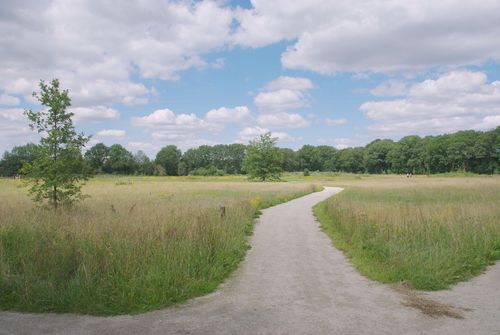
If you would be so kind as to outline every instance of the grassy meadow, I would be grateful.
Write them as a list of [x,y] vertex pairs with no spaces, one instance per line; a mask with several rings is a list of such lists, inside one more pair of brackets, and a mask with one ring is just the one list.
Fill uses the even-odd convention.
[[[104,315],[142,312],[171,305],[214,290],[236,267],[248,249],[247,236],[251,232],[254,219],[260,209],[321,189],[313,183],[249,183],[242,177],[143,177],[99,177],[90,181],[82,190],[91,197],[69,210],[56,212],[34,206],[21,182],[10,179],[0,179],[0,309],[42,312],[73,312]],[[225,216],[221,216],[221,206],[225,206]]]
[[500,177],[475,176],[465,177],[445,175],[428,177],[422,176],[410,178],[394,176],[341,176],[331,185],[346,187],[343,192],[317,205],[314,210],[324,230],[332,239],[336,247],[343,250],[360,272],[372,279],[387,283],[403,282],[416,289],[435,290],[447,288],[456,282],[466,280],[480,273],[490,264],[500,258]]

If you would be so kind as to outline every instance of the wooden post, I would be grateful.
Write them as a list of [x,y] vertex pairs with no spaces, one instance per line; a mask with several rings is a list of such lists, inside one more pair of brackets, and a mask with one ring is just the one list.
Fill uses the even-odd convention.
[[226,207],[224,206],[220,206],[220,210],[221,220],[224,221],[226,214]]

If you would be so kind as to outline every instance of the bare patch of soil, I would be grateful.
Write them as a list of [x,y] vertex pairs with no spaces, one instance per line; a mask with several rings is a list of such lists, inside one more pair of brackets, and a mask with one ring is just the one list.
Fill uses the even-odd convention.
[[404,284],[399,284],[397,285],[393,285],[393,289],[398,292],[402,294],[405,298],[404,306],[410,307],[419,310],[424,314],[435,318],[442,317],[448,317],[458,319],[464,319],[463,311],[467,311],[467,309],[457,308],[451,305],[442,303],[429,298],[425,296],[422,292],[415,290]]

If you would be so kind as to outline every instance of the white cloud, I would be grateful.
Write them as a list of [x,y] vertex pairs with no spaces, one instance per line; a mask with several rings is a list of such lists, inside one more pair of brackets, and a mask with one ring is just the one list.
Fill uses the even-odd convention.
[[213,109],[207,112],[205,119],[210,122],[230,123],[235,122],[239,122],[248,119],[250,116],[250,112],[247,106],[238,106],[233,108],[223,107],[217,109]]
[[0,4],[1,15],[4,19],[0,20],[0,47],[2,51],[0,58],[0,89],[9,95],[22,95],[29,100],[31,92],[37,89],[37,83],[40,78],[49,80],[55,77],[60,79],[63,88],[68,88],[75,107],[98,105],[123,104],[138,104],[147,102],[152,91],[137,80],[141,78],[162,79],[177,79],[179,71],[195,67],[207,66],[201,54],[223,47],[229,39],[232,19],[231,10],[218,1],[191,2],[187,1],[158,1],[154,0],[128,1],[117,8],[114,3],[85,0],[70,3],[60,0],[45,2],[24,0]]
[[[270,130],[266,128],[258,127],[246,127],[239,131],[237,140],[235,141],[238,143],[242,143],[246,144],[250,141],[257,139],[261,135],[270,132]],[[289,143],[298,141],[302,140],[302,137],[295,137],[285,132],[271,132],[271,136],[278,138],[278,142],[283,143]]]
[[260,112],[257,118],[257,122],[260,126],[272,128],[303,128],[309,126],[310,122],[306,120],[303,116],[297,113],[291,113],[287,111],[309,106],[310,101],[310,97],[307,91],[314,87],[312,81],[307,78],[297,77],[281,76],[265,85],[263,91],[256,95],[254,99],[254,103],[258,108]]
[[255,139],[261,135],[266,133],[269,132],[269,129],[258,127],[246,127],[239,131],[238,136],[237,142],[242,143],[247,143],[250,141]]
[[98,131],[96,135],[96,136],[103,137],[107,137],[122,138],[126,136],[126,132],[125,130],[111,129],[103,129],[105,130]]
[[281,113],[267,114],[263,114],[259,115],[257,120],[260,125],[265,127],[274,128],[303,128],[309,126],[310,123],[299,114],[293,113],[279,112]]
[[473,2],[460,0],[442,1],[427,0],[410,2],[355,0],[328,1],[314,0],[299,2],[292,2],[284,0],[274,1],[252,1],[252,8],[237,10],[236,15],[239,25],[233,39],[235,44],[253,47],[259,47],[284,40],[295,41],[282,56],[282,63],[286,68],[310,70],[326,74],[332,74],[338,72],[375,72],[392,73],[396,71],[413,72],[436,67],[447,67],[481,63],[490,59],[500,60],[500,45],[497,40],[500,33],[500,3],[496,1]]
[[285,132],[272,132],[272,136],[278,138],[278,143],[294,143],[300,141],[304,140],[303,139],[301,136],[293,136]]
[[190,130],[195,131],[207,130],[214,131],[220,130],[221,126],[214,123],[211,123],[199,118],[194,114],[177,114],[169,109],[159,109],[148,115],[141,117],[132,117],[132,124],[136,126],[140,126],[159,131],[171,132],[175,134]]
[[9,109],[0,109],[0,153],[6,150],[11,150],[13,146],[26,144],[28,142],[38,142],[39,136],[36,131],[30,129],[27,117],[23,115],[24,110],[19,108],[11,108]]
[[329,126],[332,126],[343,125],[347,123],[347,119],[343,118],[338,118],[334,119],[330,118],[326,118],[325,120],[325,124]]
[[486,129],[495,127],[500,111],[500,81],[488,82],[485,74],[480,72],[464,71],[453,71],[442,75],[436,79],[429,79],[413,85],[408,88],[407,93],[403,98],[392,100],[387,100],[364,102],[359,109],[368,117],[376,122],[368,128],[377,133],[397,135],[420,134],[431,134],[456,131],[462,129]]
[[295,109],[308,106],[308,96],[303,92],[294,90],[284,89],[277,90],[259,93],[254,99],[254,103],[259,109],[264,110],[284,110]]
[[161,146],[160,145],[156,145],[152,143],[147,142],[135,141],[129,141],[125,146],[127,147],[126,148],[132,152],[136,152],[140,150],[146,153],[149,157],[154,159],[154,158],[157,153],[161,148]]
[[265,112],[274,111],[283,111],[300,108],[308,106],[310,97],[307,91],[314,87],[313,83],[308,78],[292,77],[281,76],[266,85],[263,92],[260,92],[254,99],[254,103],[260,110]]
[[199,118],[194,114],[177,114],[169,109],[159,109],[148,115],[141,117],[133,117],[131,120],[133,126],[145,128],[155,142],[161,146],[165,144],[174,144],[183,150],[189,148],[205,144],[214,144],[214,142],[200,138],[200,135],[205,132],[218,132],[222,130],[224,126],[223,124],[212,122]]
[[120,113],[115,109],[103,106],[95,106],[91,107],[81,107],[71,108],[67,111],[74,113],[73,121],[77,122],[100,122],[119,119]]
[[493,115],[484,117],[480,122],[475,125],[475,128],[480,129],[484,129],[486,130],[495,128],[500,125],[500,114],[498,115]]
[[296,77],[285,76],[281,76],[276,79],[270,82],[265,86],[265,90],[270,91],[286,89],[297,91],[305,91],[314,88],[314,85],[310,79],[306,78]]
[[324,145],[333,145],[336,149],[341,150],[350,147],[355,147],[362,146],[367,142],[365,141],[364,141],[359,138],[318,138],[317,142]]
[[0,97],[0,105],[4,105],[15,106],[19,105],[20,101],[17,97],[6,94],[1,94]]

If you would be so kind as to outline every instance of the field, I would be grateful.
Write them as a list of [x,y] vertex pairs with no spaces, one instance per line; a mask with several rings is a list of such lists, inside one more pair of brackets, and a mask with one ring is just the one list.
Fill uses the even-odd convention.
[[343,250],[360,272],[372,279],[387,283],[404,283],[416,289],[435,290],[447,288],[456,282],[466,280],[478,274],[494,261],[500,259],[500,177],[415,177],[408,179],[401,176],[353,176],[349,178],[340,178],[333,184],[347,188],[344,192],[317,205],[314,210],[325,232],[331,237],[336,247]]
[[[242,177],[201,178],[137,177],[100,177],[88,182],[83,191],[91,197],[69,211],[54,212],[33,205],[20,181],[0,179],[0,308],[27,311],[73,312],[104,315],[141,312],[168,306],[211,291],[236,268],[248,249],[247,236],[251,231],[253,222],[260,209],[318,190],[314,183],[249,183]],[[221,213],[221,206],[225,206],[225,214]]]
[[297,173],[284,175],[287,182],[273,183],[251,183],[241,176],[215,177],[99,177],[91,180],[83,189],[90,197],[70,210],[57,212],[34,206],[20,180],[0,179],[0,309],[41,312],[53,311],[105,315],[142,312],[169,306],[212,291],[238,266],[248,247],[248,238],[259,210],[320,189],[320,184],[345,187],[343,192],[317,205],[314,210],[325,232],[332,238],[334,245],[345,253],[360,272],[372,279],[387,283],[404,283],[416,289],[439,290],[478,274],[500,256],[500,176],[489,177],[450,175],[428,177],[380,176],[325,173],[315,173],[307,177]]

